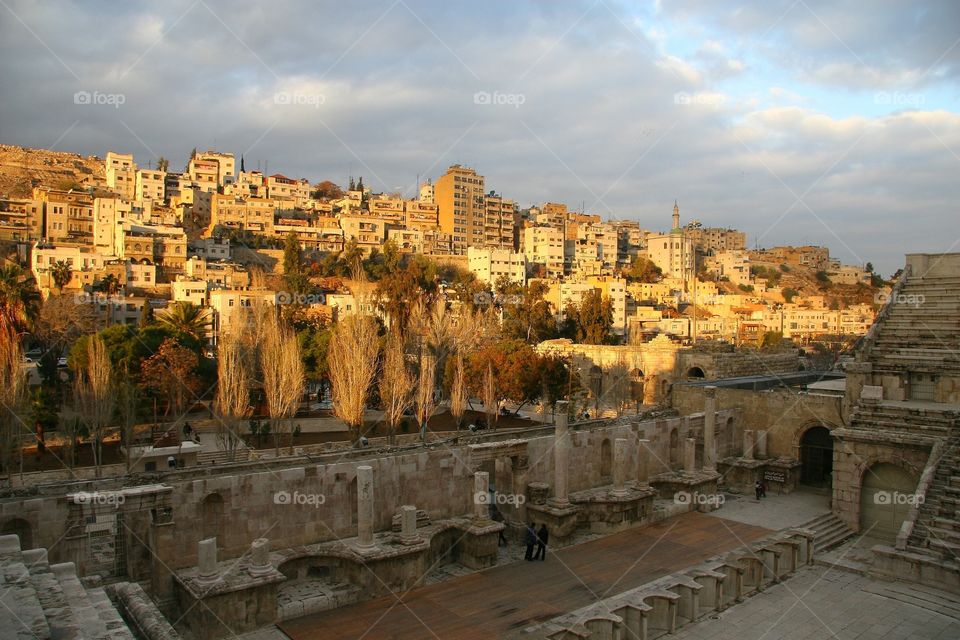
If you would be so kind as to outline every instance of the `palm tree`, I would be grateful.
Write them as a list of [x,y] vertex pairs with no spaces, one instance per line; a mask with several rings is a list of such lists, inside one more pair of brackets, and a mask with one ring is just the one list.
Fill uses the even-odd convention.
[[157,314],[157,320],[163,326],[173,331],[192,336],[201,342],[205,339],[207,330],[211,323],[209,310],[195,305],[189,302],[176,302],[161,312]]
[[120,283],[116,275],[111,273],[106,275],[99,281],[98,285],[101,291],[102,291],[108,295],[115,295],[119,289]]
[[8,263],[0,266],[0,316],[20,331],[26,330],[27,326],[31,325],[36,316],[40,300],[40,295],[32,275],[13,263]]
[[51,276],[58,291],[62,293],[63,288],[69,283],[72,278],[72,271],[69,264],[64,261],[56,261],[51,267]]

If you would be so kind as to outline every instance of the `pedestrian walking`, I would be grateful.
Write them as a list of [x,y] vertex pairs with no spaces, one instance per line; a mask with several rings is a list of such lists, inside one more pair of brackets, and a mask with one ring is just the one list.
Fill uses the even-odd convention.
[[526,547],[525,560],[530,561],[534,560],[533,553],[534,555],[534,546],[537,541],[537,536],[533,522],[531,522],[527,525],[524,540]]
[[544,561],[549,537],[549,532],[546,524],[542,524],[537,533],[538,542],[536,551],[535,558]]

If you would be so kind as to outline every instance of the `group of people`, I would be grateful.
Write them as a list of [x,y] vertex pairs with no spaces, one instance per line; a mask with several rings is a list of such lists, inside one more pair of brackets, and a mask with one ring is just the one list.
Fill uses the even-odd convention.
[[756,499],[759,500],[766,497],[766,487],[763,481],[757,480],[755,484],[755,491]]
[[538,560],[545,560],[547,547],[549,538],[549,532],[546,524],[542,524],[537,531],[533,522],[529,522],[526,528],[524,541],[526,546],[525,560],[529,561]]

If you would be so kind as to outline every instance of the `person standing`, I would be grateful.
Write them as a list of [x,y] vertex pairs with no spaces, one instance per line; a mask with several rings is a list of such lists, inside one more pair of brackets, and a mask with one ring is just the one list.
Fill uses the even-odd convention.
[[762,498],[763,488],[761,481],[757,480],[755,484],[755,497],[758,502]]
[[542,524],[537,533],[538,542],[536,551],[535,558],[544,561],[549,537],[549,532],[546,524]]
[[525,537],[524,541],[526,546],[525,560],[530,561],[534,560],[534,546],[537,541],[537,537],[534,524],[531,521],[526,528]]

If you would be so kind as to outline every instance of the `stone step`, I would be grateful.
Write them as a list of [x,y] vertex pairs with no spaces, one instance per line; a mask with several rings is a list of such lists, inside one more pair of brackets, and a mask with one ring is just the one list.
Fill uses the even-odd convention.
[[72,614],[77,623],[84,638],[97,638],[108,637],[109,631],[104,621],[100,618],[99,611],[91,600],[87,591],[83,586],[77,576],[74,563],[69,562],[53,565],[49,568],[56,576],[71,608]]
[[50,630],[35,588],[31,580],[29,571],[23,560],[18,536],[14,535],[0,536],[0,634],[7,634],[2,637],[46,640],[52,637]]
[[134,636],[130,631],[123,619],[102,587],[98,587],[93,589],[88,590],[88,596],[96,611],[100,619],[107,628],[107,633],[106,637],[110,640],[134,640]]
[[77,624],[73,617],[72,611],[56,575],[50,569],[46,549],[36,549],[24,552],[23,556],[29,568],[31,580],[35,589],[53,638],[67,640],[79,640],[83,637]]
[[938,539],[946,542],[950,542],[956,544],[960,544],[960,531],[956,531],[951,528],[946,528],[932,527],[928,529],[931,541]]
[[908,586],[898,582],[873,582],[863,587],[863,591],[891,599],[910,604],[916,607],[929,610],[954,619],[960,619],[960,598],[955,594],[944,591],[919,583],[912,583]]
[[933,538],[927,538],[927,544],[928,548],[939,553],[944,560],[949,560],[957,558],[960,551],[960,544],[939,539]]

